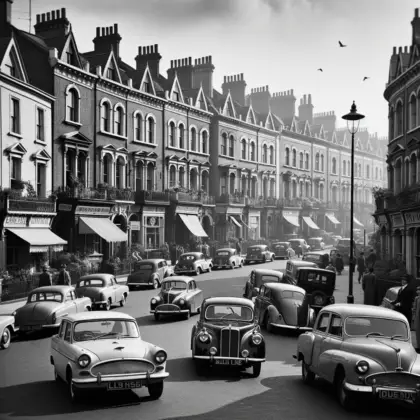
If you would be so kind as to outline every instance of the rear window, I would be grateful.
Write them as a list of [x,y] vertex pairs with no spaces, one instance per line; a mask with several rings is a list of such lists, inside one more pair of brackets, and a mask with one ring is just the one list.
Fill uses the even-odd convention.
[[261,250],[261,248],[259,247],[251,247],[250,246],[249,251],[254,252]]
[[193,261],[197,258],[193,255],[184,255],[183,257],[182,255],[180,259],[183,261]]
[[263,275],[262,274],[261,279],[263,283],[274,282],[279,282],[280,280],[280,278],[276,276],[268,275]]
[[290,299],[302,301],[304,300],[304,294],[294,291],[282,291],[281,293],[281,297],[284,299]]
[[222,252],[217,252],[217,255],[220,256],[228,256],[231,254],[227,251],[220,251]]
[[103,287],[104,285],[104,281],[100,279],[89,279],[85,280],[82,280],[79,282],[77,287]]
[[151,270],[153,269],[153,265],[151,264],[142,264],[138,266],[138,270],[141,271]]
[[308,273],[308,282],[310,282],[316,284],[327,284],[327,281],[328,279],[326,275],[318,273]]

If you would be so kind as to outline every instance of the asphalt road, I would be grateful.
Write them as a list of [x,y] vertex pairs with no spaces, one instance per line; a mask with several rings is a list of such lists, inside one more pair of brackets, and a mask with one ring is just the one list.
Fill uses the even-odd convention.
[[[157,322],[149,314],[149,301],[156,292],[149,290],[131,292],[126,307],[112,309],[116,311],[122,310],[137,318],[143,339],[166,348],[169,356],[167,366],[170,376],[165,383],[165,389],[161,400],[153,401],[148,398],[147,390],[131,391],[108,394],[106,398],[94,396],[84,404],[71,404],[65,388],[56,384],[53,379],[53,370],[49,362],[50,337],[46,336],[32,336],[21,342],[15,340],[8,349],[0,352],[0,419],[26,419],[30,418],[53,419],[113,420],[117,418],[127,420],[152,419],[221,419],[238,420],[245,419],[318,420],[387,418],[392,419],[412,417],[414,413],[406,413],[397,408],[389,410],[371,405],[360,413],[354,414],[343,411],[334,398],[331,387],[321,381],[314,387],[304,386],[300,379],[300,368],[292,357],[296,348],[296,334],[265,334],[267,342],[267,359],[259,378],[252,378],[245,373],[237,374],[230,372],[217,371],[205,378],[196,376],[189,346],[191,328],[196,321],[196,315],[187,321],[174,318]],[[205,296],[241,296],[245,279],[252,267],[245,267],[237,270],[217,271],[197,277],[197,283],[203,290]],[[347,278],[345,273],[337,279],[336,301],[345,301]],[[264,268],[285,268],[284,260],[266,264]],[[356,303],[361,297],[360,287],[355,283]]]

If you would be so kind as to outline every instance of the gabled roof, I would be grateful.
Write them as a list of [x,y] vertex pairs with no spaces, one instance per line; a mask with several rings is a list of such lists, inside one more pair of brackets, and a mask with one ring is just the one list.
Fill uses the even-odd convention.
[[113,144],[109,144],[107,145],[100,147],[102,150],[107,150],[115,152],[118,150]]
[[179,96],[179,101],[176,102],[185,103],[183,94],[181,86],[178,78],[177,73],[175,73],[175,76],[173,81],[172,84],[169,95],[171,100],[175,101],[175,99],[174,99],[177,93]]
[[233,102],[230,91],[226,97],[222,110],[222,114],[229,117],[236,118],[236,111]]
[[406,69],[408,68],[410,60],[410,53],[400,52],[398,55],[398,57],[396,69],[396,77],[405,72]]
[[272,130],[275,130],[276,128],[271,110],[270,109],[265,120],[265,128]]
[[152,94],[156,96],[156,92],[152,77],[150,71],[149,66],[147,65],[144,72],[140,83],[139,90],[144,92],[147,93]]
[[418,147],[420,143],[420,140],[419,140],[414,137],[412,137],[407,144],[407,148],[411,149],[412,148]]
[[199,89],[194,102],[194,106],[205,111],[208,111],[208,107],[206,97],[204,93],[202,85],[201,84],[200,89]]
[[[2,72],[8,74],[11,72],[5,67],[10,67],[14,69],[15,73],[14,77],[28,83],[28,78],[21,54],[13,32],[12,33],[12,37],[10,38],[7,46],[3,52],[3,56],[0,56],[0,68]],[[5,44],[8,42],[6,40]]]
[[418,61],[419,61],[420,57],[418,46],[417,44],[414,44],[412,47],[409,64],[409,68],[410,67]]
[[19,142],[17,142],[5,149],[5,152],[8,154],[15,154],[23,156],[24,155],[28,152],[27,151],[23,145]]
[[83,64],[72,31],[70,29],[70,31],[66,38],[63,46],[61,52],[59,50],[59,54],[58,56],[61,61],[67,62],[67,60],[66,53],[71,52],[74,59],[74,63],[67,63],[73,65],[80,68],[83,68]]
[[293,118],[290,125],[290,131],[298,132],[299,128],[299,125],[298,127],[299,122],[297,118],[295,117],[293,117]]
[[406,149],[400,144],[398,144],[394,146],[392,150],[390,150],[390,154],[392,155],[393,154],[399,153],[404,151]]
[[363,150],[361,142],[359,137],[357,137],[355,147],[355,149],[361,151]]
[[82,133],[78,131],[74,131],[72,132],[66,133],[60,136],[67,143],[72,143],[82,145],[87,147],[91,145],[92,144],[92,140],[87,137]]
[[257,123],[255,114],[251,103],[248,108],[247,114],[246,117],[246,122],[250,123],[255,125]]
[[31,155],[31,158],[34,160],[42,160],[47,161],[51,160],[51,157],[48,152],[44,149],[41,149]]
[[108,70],[110,69],[114,70],[112,74],[113,76],[112,80],[121,84],[123,83],[121,76],[120,69],[117,62],[113,49],[111,49],[102,73],[102,77],[108,78]]

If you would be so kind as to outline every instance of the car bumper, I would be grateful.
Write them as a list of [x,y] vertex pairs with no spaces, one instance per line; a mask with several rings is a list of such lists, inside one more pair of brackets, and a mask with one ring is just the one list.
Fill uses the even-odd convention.
[[308,326],[303,327],[297,326],[292,326],[284,324],[272,323],[269,324],[272,326],[278,328],[293,330],[306,331],[310,331],[313,329],[310,327],[306,327]]
[[230,268],[231,266],[231,264],[229,263],[214,263],[213,266],[213,268]]
[[99,306],[106,305],[107,303],[107,301],[103,300],[105,301],[92,301],[92,305],[95,306]]
[[265,260],[262,258],[256,258],[250,259],[246,258],[245,261],[246,263],[253,262],[262,262]]
[[191,273],[195,273],[196,271],[196,269],[194,268],[189,268],[185,269],[178,269],[174,270],[175,275],[176,274]]
[[204,360],[214,361],[212,360],[229,360],[244,361],[244,363],[249,363],[247,362],[254,363],[261,363],[266,361],[266,359],[264,358],[252,358],[232,357],[212,356],[201,356],[193,355],[194,360],[195,359]]
[[181,309],[178,305],[174,304],[162,304],[153,309],[150,310],[150,313],[157,314],[176,314],[189,313],[189,308]]
[[18,331],[24,332],[41,331],[39,330],[46,329],[52,329],[59,328],[61,323],[61,321],[59,322],[54,324],[50,324],[28,325],[20,325],[15,327],[15,331],[20,330]]

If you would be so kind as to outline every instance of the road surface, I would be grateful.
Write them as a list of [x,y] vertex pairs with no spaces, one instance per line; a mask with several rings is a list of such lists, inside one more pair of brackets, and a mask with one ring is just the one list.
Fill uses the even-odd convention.
[[[71,404],[64,386],[56,385],[53,379],[53,370],[49,362],[50,337],[32,336],[23,341],[14,341],[8,349],[0,352],[0,419],[19,420],[33,418],[50,420],[61,419],[105,420],[172,419],[227,419],[231,420],[252,419],[271,419],[282,420],[303,419],[314,420],[357,419],[386,418],[393,419],[412,416],[395,410],[383,410],[378,414],[366,412],[354,414],[344,412],[335,400],[331,388],[319,380],[316,387],[303,386],[300,379],[300,368],[292,357],[296,348],[296,334],[265,334],[267,342],[267,359],[259,378],[252,378],[245,373],[238,375],[219,371],[206,378],[196,376],[189,346],[191,329],[196,320],[195,315],[188,320],[174,319],[158,322],[149,314],[149,301],[156,291],[145,290],[132,292],[125,307],[112,309],[126,312],[137,318],[143,339],[161,346],[167,350],[169,357],[166,368],[170,372],[162,398],[156,401],[149,400],[147,390],[120,392],[90,399],[86,404]],[[241,269],[222,271],[217,271],[197,277],[197,283],[203,290],[205,296],[241,296],[245,279],[252,267],[248,266]],[[346,271],[337,281],[336,301],[345,301],[347,285]],[[284,260],[265,264],[264,268],[285,268]],[[356,303],[362,298],[359,285],[355,284]]]

